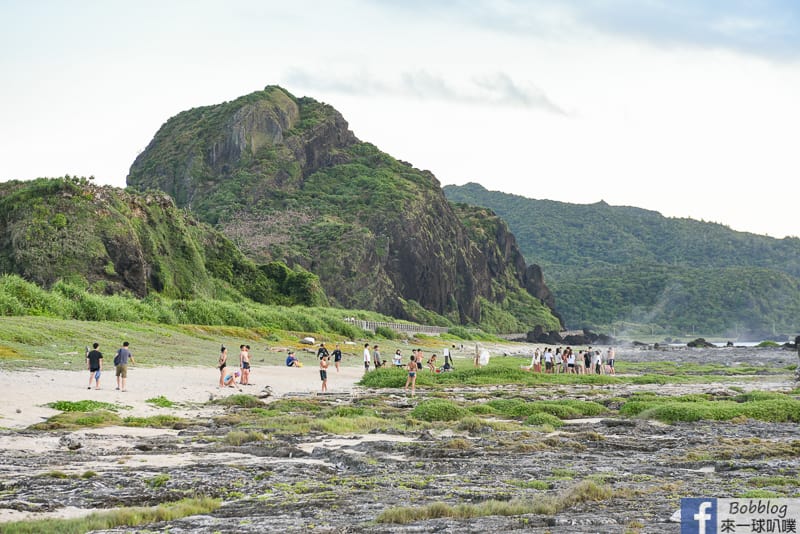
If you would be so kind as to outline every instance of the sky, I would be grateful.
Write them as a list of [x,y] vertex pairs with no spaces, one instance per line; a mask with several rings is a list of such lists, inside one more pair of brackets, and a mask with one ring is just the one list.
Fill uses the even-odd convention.
[[0,181],[69,175],[94,176],[97,182],[123,187],[130,165],[168,118],[193,107],[217,104],[277,83],[292,93],[326,102],[342,113],[355,135],[397,158],[434,173],[442,185],[478,182],[488,189],[534,198],[584,204],[598,202],[656,210],[664,215],[720,223],[736,230],[777,237],[798,236],[800,154],[796,136],[800,123],[800,3],[793,0],[330,0],[326,1],[210,0],[0,0]]

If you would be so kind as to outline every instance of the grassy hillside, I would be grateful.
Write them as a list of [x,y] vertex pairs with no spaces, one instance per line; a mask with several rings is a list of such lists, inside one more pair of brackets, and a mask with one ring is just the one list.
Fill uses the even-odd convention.
[[27,182],[12,181],[0,184],[0,273],[12,273],[45,287],[64,282],[96,294],[131,294],[142,299],[152,294],[175,299],[212,298],[236,300],[246,297],[262,303],[315,305],[327,303],[316,276],[301,270],[292,270],[278,262],[258,264],[246,258],[224,235],[175,207],[173,200],[163,193],[150,191],[139,194],[111,187],[97,187],[89,178],[67,177],[50,179],[42,178]]
[[800,238],[776,239],[732,230],[722,225],[686,219],[667,218],[655,212],[632,207],[617,207],[602,203],[583,205],[533,199],[487,190],[477,183],[463,186],[445,186],[445,193],[450,200],[490,208],[508,223],[528,261],[541,264],[549,286],[555,294],[556,306],[570,328],[589,327],[608,328],[615,323],[627,322],[647,324],[651,330],[679,336],[699,332],[718,335],[763,337],[777,333],[792,334],[800,329]]

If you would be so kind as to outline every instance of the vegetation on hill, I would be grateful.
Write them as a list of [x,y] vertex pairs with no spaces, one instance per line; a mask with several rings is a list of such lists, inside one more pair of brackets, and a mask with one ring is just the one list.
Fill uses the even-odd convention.
[[297,98],[278,87],[268,87],[230,102],[188,110],[168,120],[132,165],[127,184],[140,190],[157,189],[167,192],[202,221],[215,225],[255,262],[281,261],[317,275],[332,305],[373,310],[422,323],[432,313],[453,323],[479,325],[487,331],[527,331],[538,325],[548,330],[560,329],[560,322],[541,295],[548,292],[541,278],[525,277],[526,265],[515,262],[516,246],[508,247],[502,233],[470,234],[457,214],[447,202],[434,175],[399,161],[355,137],[340,114],[330,106],[308,98]]
[[569,328],[588,327],[621,330],[620,323],[647,324],[652,332],[679,336],[701,333],[716,335],[761,337],[800,331],[800,238],[777,239],[732,230],[720,224],[685,219],[667,218],[656,212],[630,207],[611,206],[603,202],[587,205],[533,199],[487,190],[477,183],[461,186],[445,186],[444,191],[450,201],[490,208],[508,223],[528,261],[536,261],[543,269],[559,310]]
[[95,294],[129,294],[143,299],[154,293],[170,299],[216,298],[226,300],[251,299],[261,303],[318,305],[327,303],[316,276],[306,271],[289,269],[285,264],[274,262],[259,265],[245,257],[224,235],[176,208],[171,198],[160,192],[151,191],[139,194],[110,187],[96,187],[89,178],[67,177],[53,179],[42,178],[27,182],[12,181],[0,184],[0,273],[16,274],[45,288],[64,282],[71,288],[68,292],[88,290]]

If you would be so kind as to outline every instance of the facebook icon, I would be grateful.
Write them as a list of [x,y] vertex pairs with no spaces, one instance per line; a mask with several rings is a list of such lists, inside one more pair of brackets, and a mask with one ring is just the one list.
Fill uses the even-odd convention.
[[681,534],[717,534],[717,498],[681,498]]

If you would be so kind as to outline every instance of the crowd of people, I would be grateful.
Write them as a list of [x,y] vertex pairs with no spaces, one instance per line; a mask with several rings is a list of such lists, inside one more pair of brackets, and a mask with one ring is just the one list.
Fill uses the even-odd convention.
[[585,350],[579,350],[576,354],[571,347],[557,347],[554,352],[552,348],[548,347],[541,352],[539,348],[535,348],[530,365],[522,368],[528,371],[551,374],[567,373],[580,374],[615,374],[615,347],[608,347],[604,359],[602,351],[589,347]]

